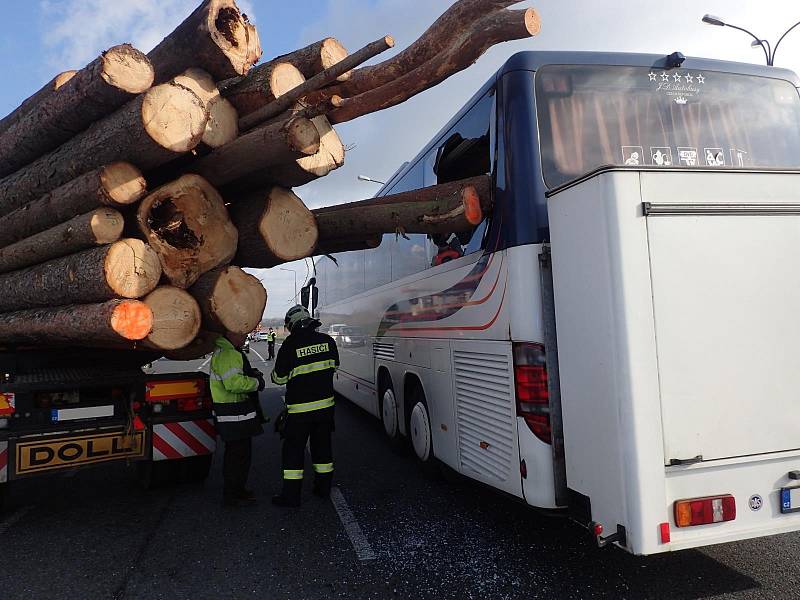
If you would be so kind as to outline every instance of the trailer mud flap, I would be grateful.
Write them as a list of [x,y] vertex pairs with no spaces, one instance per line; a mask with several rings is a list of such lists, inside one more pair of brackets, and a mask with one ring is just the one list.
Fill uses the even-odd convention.
[[145,449],[145,432],[137,432],[132,435],[122,433],[100,434],[58,438],[40,439],[34,441],[18,442],[13,445],[14,453],[14,476],[19,477],[90,464],[143,457]]
[[0,442],[0,483],[5,483],[8,479],[8,442],[2,441],[4,442]]

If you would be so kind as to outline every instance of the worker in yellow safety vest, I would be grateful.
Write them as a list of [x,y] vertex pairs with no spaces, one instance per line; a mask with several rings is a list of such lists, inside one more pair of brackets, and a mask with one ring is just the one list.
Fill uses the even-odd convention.
[[275,357],[275,351],[276,333],[271,326],[267,334],[268,350],[268,360],[273,360]]
[[305,307],[297,304],[288,311],[285,318],[285,325],[290,334],[284,341],[279,351],[271,377],[273,383],[286,386],[286,415],[282,453],[283,483],[282,493],[272,498],[273,503],[279,506],[299,506],[304,472],[304,457],[306,444],[310,437],[310,451],[315,474],[313,493],[324,498],[330,495],[333,471],[333,461],[331,435],[334,428],[334,402],[333,375],[339,364],[339,354],[333,338],[317,331],[321,322],[312,318]]
[[246,335],[229,332],[224,336],[220,335],[215,341],[215,346],[210,365],[210,385],[216,429],[225,444],[223,467],[224,490],[223,503],[227,506],[254,501],[256,496],[246,486],[251,460],[253,436],[263,433],[261,412],[257,393],[264,389],[265,383],[260,371],[252,370],[250,377],[245,371],[245,359],[238,349],[245,343]]

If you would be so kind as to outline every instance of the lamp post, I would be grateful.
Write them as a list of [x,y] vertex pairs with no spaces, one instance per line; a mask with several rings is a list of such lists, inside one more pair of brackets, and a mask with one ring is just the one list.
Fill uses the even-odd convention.
[[702,18],[702,22],[713,26],[728,27],[741,31],[752,37],[754,41],[750,44],[754,47],[760,46],[764,53],[768,65],[773,67],[775,55],[781,43],[789,33],[800,25],[800,21],[796,23],[783,33],[773,48],[769,41],[760,38],[747,29],[727,23],[718,17],[708,14]]
[[361,181],[363,181],[375,183],[383,185],[387,182],[380,181],[369,177],[364,175],[358,175],[357,179]]
[[294,274],[294,293],[293,302],[296,303],[297,297],[297,272],[294,270],[281,267],[279,267],[279,270],[291,272]]

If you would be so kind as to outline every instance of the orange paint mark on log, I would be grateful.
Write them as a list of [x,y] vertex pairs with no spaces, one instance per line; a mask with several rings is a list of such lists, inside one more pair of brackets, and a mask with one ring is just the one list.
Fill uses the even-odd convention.
[[153,323],[153,314],[150,308],[142,302],[134,300],[122,301],[114,310],[112,315],[111,322],[112,328],[121,336],[126,339],[133,340],[139,340],[143,339],[152,331]]
[[473,186],[467,186],[462,191],[462,200],[464,207],[464,213],[467,220],[471,225],[478,225],[483,219],[483,213],[481,207],[480,198],[476,190]]

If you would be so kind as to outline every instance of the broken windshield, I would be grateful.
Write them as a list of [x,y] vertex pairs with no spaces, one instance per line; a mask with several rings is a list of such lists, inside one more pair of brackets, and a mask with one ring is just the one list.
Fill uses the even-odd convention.
[[800,168],[800,96],[794,85],[785,80],[704,70],[584,65],[580,66],[551,65],[540,68],[535,80],[542,163],[545,182],[549,188],[557,187],[602,166],[723,169],[740,168]]

